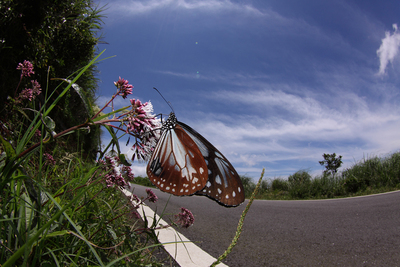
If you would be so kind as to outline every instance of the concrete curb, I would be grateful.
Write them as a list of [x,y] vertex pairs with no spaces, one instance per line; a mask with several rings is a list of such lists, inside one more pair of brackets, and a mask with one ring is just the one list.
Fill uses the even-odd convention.
[[[175,260],[180,266],[185,267],[207,267],[217,260],[216,259],[204,251],[188,239],[183,235],[171,227],[155,230],[158,237],[159,242],[163,244],[165,249]],[[152,224],[157,215],[156,215],[152,209],[147,206],[148,205],[143,204],[143,207],[137,210],[143,220],[146,216],[150,226]],[[158,223],[159,226],[164,226],[169,224],[162,219],[158,218],[159,222]],[[121,189],[124,194],[129,198],[133,194],[125,189]],[[221,267],[229,267],[226,265],[221,263],[216,266]],[[164,244],[170,242],[179,242],[177,243]]]

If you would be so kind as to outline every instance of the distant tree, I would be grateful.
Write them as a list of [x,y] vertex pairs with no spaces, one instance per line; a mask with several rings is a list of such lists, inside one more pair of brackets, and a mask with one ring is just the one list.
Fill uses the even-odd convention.
[[[101,17],[100,10],[95,7],[92,0],[66,0],[62,1],[46,0],[35,1],[29,0],[0,0],[0,107],[4,107],[8,97],[14,97],[15,88],[18,83],[20,74],[16,69],[18,63],[28,60],[33,63],[35,72],[35,79],[41,84],[43,89],[48,88],[42,93],[48,96],[55,90],[60,82],[51,80],[51,78],[66,78],[89,63],[95,55],[99,38],[96,31],[100,29]],[[56,131],[61,131],[85,121],[88,117],[82,98],[74,90],[70,90],[57,105],[50,115],[56,123]],[[69,148],[79,148],[90,154],[97,150],[100,138],[100,131],[92,128],[90,133],[77,133],[69,137]],[[97,71],[95,64],[77,81],[86,98],[94,105],[97,82],[95,75]],[[0,118],[3,122],[7,120],[4,110],[0,109]],[[58,90],[52,97],[57,98]],[[37,100],[43,102],[43,97]]]
[[330,154],[325,154],[324,152],[323,156],[324,160],[323,161],[319,161],[320,165],[325,166],[324,174],[329,173],[330,173],[333,175],[335,175],[343,162],[342,161],[342,157],[340,154],[337,158],[336,155],[336,153]]

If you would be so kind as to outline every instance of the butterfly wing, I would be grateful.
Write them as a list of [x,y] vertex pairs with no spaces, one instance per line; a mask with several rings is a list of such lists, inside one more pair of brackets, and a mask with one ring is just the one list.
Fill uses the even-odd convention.
[[204,195],[216,201],[220,204],[228,207],[232,207],[240,205],[245,200],[244,189],[240,178],[236,171],[229,161],[215,147],[196,131],[187,125],[181,122],[177,122],[177,125],[181,126],[196,144],[205,160],[208,168],[208,180],[205,187],[196,193],[196,195]]
[[208,172],[207,165],[203,158],[202,154],[196,144],[179,124],[175,125],[164,130],[158,142],[147,166],[147,174],[151,182],[161,190],[178,196],[187,195],[191,195],[204,188],[208,179]]

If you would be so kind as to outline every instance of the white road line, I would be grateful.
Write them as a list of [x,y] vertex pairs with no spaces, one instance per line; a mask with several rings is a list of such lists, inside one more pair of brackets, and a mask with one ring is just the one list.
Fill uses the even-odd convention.
[[[217,260],[204,251],[172,227],[155,230],[157,236],[160,243],[175,242],[179,243],[165,244],[164,246],[165,250],[170,254],[181,267],[207,267]],[[152,209],[147,206],[148,205],[143,204],[143,209],[140,208],[137,210],[143,220],[146,217],[148,221],[149,225],[152,225],[154,219],[157,216]],[[162,219],[158,218],[159,220],[159,226],[167,225],[169,224]],[[131,197],[132,193],[126,190],[127,189],[122,189],[122,191],[126,196]],[[216,266],[221,267],[229,267],[226,265],[221,263]]]

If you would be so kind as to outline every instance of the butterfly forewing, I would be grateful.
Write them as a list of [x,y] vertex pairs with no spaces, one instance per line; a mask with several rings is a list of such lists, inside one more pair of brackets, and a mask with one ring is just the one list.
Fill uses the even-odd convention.
[[187,125],[181,122],[177,122],[197,145],[207,165],[208,171],[208,180],[205,187],[196,193],[196,195],[204,195],[216,201],[220,204],[228,207],[240,205],[245,199],[244,190],[241,180],[235,169],[231,164],[215,147],[196,131]]
[[164,129],[147,166],[147,173],[151,182],[161,190],[176,195],[191,195],[204,188],[208,179],[208,172],[207,165],[197,145],[181,126],[175,124]]

